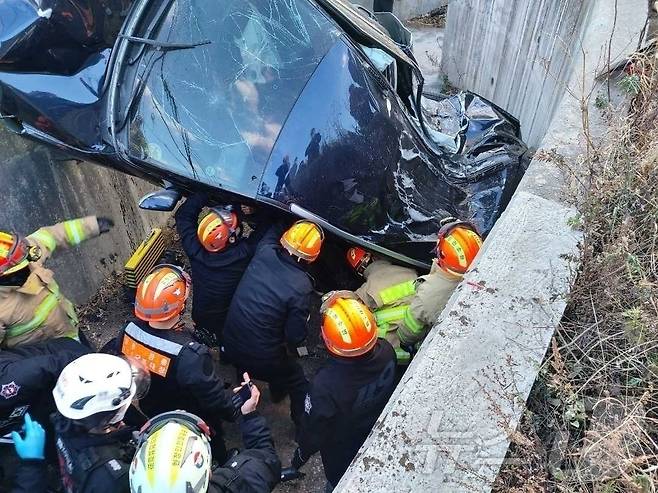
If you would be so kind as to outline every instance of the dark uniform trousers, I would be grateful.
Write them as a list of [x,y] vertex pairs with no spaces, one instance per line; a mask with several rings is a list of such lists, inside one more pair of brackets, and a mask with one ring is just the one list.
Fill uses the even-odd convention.
[[367,437],[395,388],[396,356],[391,344],[380,338],[371,352],[360,357],[352,358],[333,358],[327,366],[318,371],[313,381],[311,389],[306,398],[303,424],[298,441],[302,464],[316,452],[320,451],[326,476],[331,485],[337,484]]
[[130,492],[129,481],[129,466],[135,452],[135,448],[131,441],[133,428],[127,427],[105,434],[90,434],[87,430],[77,427],[69,420],[54,412],[52,419],[55,427],[56,441],[62,484],[66,493],[126,493]]
[[128,324],[113,344],[115,351],[140,359],[146,363],[151,373],[151,385],[148,393],[139,403],[141,409],[149,418],[164,412],[183,409],[199,416],[216,432],[211,443],[214,458],[221,463],[227,455],[222,433],[222,420],[234,421],[240,411],[232,399],[232,394],[225,389],[223,381],[215,370],[210,351],[208,347],[196,341],[188,328],[161,330],[150,328],[144,321]]

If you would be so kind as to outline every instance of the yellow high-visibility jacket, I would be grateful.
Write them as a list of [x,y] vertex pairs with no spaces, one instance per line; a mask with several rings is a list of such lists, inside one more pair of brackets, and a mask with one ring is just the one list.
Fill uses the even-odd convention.
[[448,274],[434,262],[430,274],[418,277],[413,269],[394,265],[384,260],[377,260],[370,265],[363,274],[367,281],[356,292],[357,296],[373,311],[377,322],[379,337],[384,338],[394,346],[400,364],[409,363],[410,355],[400,347],[402,342],[410,348],[423,340],[445,306],[461,277]]
[[95,215],[62,222],[52,226],[43,227],[28,236],[27,241],[32,245],[37,245],[41,252],[41,258],[29,263],[30,275],[22,286],[0,286],[0,348],[10,348],[18,345],[40,341],[56,337],[65,337],[78,338],[78,321],[73,304],[62,293],[54,278],[54,273],[44,266],[44,262],[50,257],[57,247],[75,246],[85,240],[99,235],[99,227]]

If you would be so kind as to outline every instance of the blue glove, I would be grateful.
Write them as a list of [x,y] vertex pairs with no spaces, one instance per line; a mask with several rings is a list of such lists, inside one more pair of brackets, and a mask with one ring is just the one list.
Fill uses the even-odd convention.
[[45,432],[42,426],[37,421],[33,421],[28,413],[26,413],[23,429],[25,437],[24,438],[17,432],[12,432],[11,436],[14,443],[17,455],[22,459],[44,459],[45,441]]

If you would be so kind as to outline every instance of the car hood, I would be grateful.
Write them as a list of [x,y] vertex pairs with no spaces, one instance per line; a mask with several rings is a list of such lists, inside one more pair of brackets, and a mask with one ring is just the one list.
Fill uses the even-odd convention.
[[[425,124],[451,142],[452,150],[430,148],[421,136],[418,125],[405,112],[398,97],[365,60],[358,49],[343,39],[327,54],[307,85],[289,116],[272,152],[259,188],[259,197],[284,203],[298,211],[305,211],[358,238],[397,251],[412,249],[404,253],[426,262],[431,256],[429,247],[423,243],[434,242],[442,219],[451,216],[473,221],[485,236],[505,206],[524,171],[523,153],[526,149],[520,139],[517,123],[492,105],[474,95],[464,94],[450,100],[451,104],[428,106]],[[473,107],[471,123],[467,109]]]

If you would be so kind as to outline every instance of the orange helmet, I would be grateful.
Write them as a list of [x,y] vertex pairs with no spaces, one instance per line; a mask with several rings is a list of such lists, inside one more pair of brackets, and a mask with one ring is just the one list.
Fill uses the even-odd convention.
[[178,266],[167,264],[161,264],[154,267],[152,271],[138,284],[135,303],[135,314],[139,319],[150,322],[160,322],[169,320],[181,314],[185,309],[185,304],[189,294],[191,282],[190,277]]
[[239,222],[237,214],[227,208],[212,208],[209,213],[200,221],[197,231],[197,235],[199,240],[206,250],[210,252],[218,252],[226,248],[229,243],[234,243],[239,235]]
[[31,259],[31,247],[25,239],[15,233],[0,231],[0,276],[8,275],[18,271],[26,267]]
[[472,223],[454,220],[442,226],[439,232],[436,249],[438,265],[444,270],[455,275],[463,275],[469,267],[476,256],[482,244],[482,239]]
[[354,357],[362,355],[371,350],[377,341],[377,327],[373,315],[369,309],[358,300],[339,296],[324,305],[322,329],[321,331],[325,344],[330,352],[336,355],[344,357]]
[[292,225],[283,235],[280,241],[282,246],[292,255],[312,263],[319,256],[324,238],[324,234],[321,228],[317,225],[309,221],[301,220]]
[[352,247],[347,250],[347,260],[349,264],[359,275],[363,276],[365,270],[372,261],[372,254],[360,247]]

